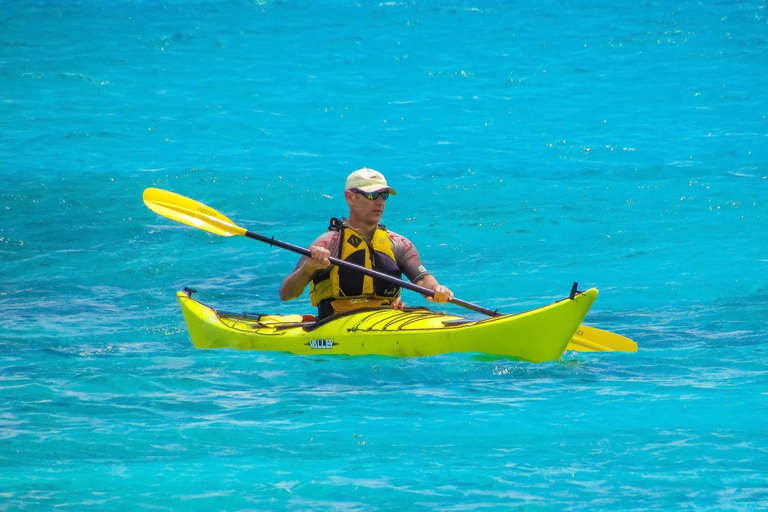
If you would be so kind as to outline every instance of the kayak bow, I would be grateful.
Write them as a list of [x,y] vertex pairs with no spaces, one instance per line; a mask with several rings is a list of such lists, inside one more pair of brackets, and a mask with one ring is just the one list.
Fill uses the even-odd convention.
[[191,298],[191,292],[179,291],[178,296],[193,345],[198,348],[227,348],[245,350],[276,351],[298,354],[373,355],[416,357],[447,353],[470,352],[506,356],[533,362],[556,360],[560,358],[598,295],[594,288],[549,305],[514,315],[504,315],[478,320],[473,320],[419,308],[407,308],[403,311],[387,308],[365,308],[330,317],[319,322],[302,322],[299,314],[282,317],[270,315],[236,314],[218,311]]

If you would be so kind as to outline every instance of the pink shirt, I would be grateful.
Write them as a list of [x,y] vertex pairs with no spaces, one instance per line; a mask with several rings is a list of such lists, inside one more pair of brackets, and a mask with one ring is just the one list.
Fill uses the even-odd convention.
[[[411,282],[416,283],[425,277],[430,274],[421,262],[419,254],[412,242],[403,236],[391,231],[387,231],[391,242],[395,260],[400,270]],[[339,257],[339,249],[340,231],[328,231],[317,238],[311,245],[321,246],[329,250],[332,256]],[[314,278],[330,272],[332,267],[316,271],[311,278]],[[303,255],[296,268],[302,265],[307,257]]]

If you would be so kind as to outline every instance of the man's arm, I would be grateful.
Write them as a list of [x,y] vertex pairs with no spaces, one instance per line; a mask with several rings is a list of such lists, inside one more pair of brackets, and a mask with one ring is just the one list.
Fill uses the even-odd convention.
[[428,300],[440,303],[444,303],[454,298],[453,292],[445,286],[440,285],[436,278],[426,270],[421,261],[418,252],[412,242],[401,235],[394,233],[390,233],[390,238],[393,243],[393,250],[402,272],[415,284],[431,290],[435,292],[435,297],[428,297]]
[[429,289],[435,292],[434,297],[428,297],[427,300],[440,303],[444,303],[454,298],[453,292],[445,286],[439,284],[435,277],[430,274],[425,276],[418,282],[419,286]]
[[311,257],[302,256],[294,271],[285,278],[280,289],[280,298],[284,301],[288,301],[297,298],[301,295],[311,279],[313,274],[318,270],[325,269],[330,266],[330,251],[324,246],[319,244],[320,238],[317,242],[310,247]]

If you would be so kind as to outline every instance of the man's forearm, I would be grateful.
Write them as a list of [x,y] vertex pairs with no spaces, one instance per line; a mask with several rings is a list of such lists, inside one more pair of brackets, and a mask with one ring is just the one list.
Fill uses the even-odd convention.
[[439,284],[436,278],[433,275],[429,274],[420,279],[416,284],[420,286],[434,291],[434,290]]
[[312,276],[313,270],[305,265],[301,265],[285,278],[280,289],[280,298],[284,301],[288,301],[297,298],[302,295]]
[[440,285],[436,278],[430,274],[419,280],[417,284],[423,287],[431,290],[435,292],[434,296],[427,299],[442,303],[452,300],[454,296],[452,291],[443,285]]

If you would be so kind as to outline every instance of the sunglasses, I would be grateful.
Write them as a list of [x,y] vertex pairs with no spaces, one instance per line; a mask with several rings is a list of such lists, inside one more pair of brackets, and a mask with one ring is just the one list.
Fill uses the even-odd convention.
[[389,197],[391,192],[387,191],[365,192],[361,190],[357,189],[353,189],[353,192],[363,196],[369,200],[375,200],[381,197],[385,202]]

